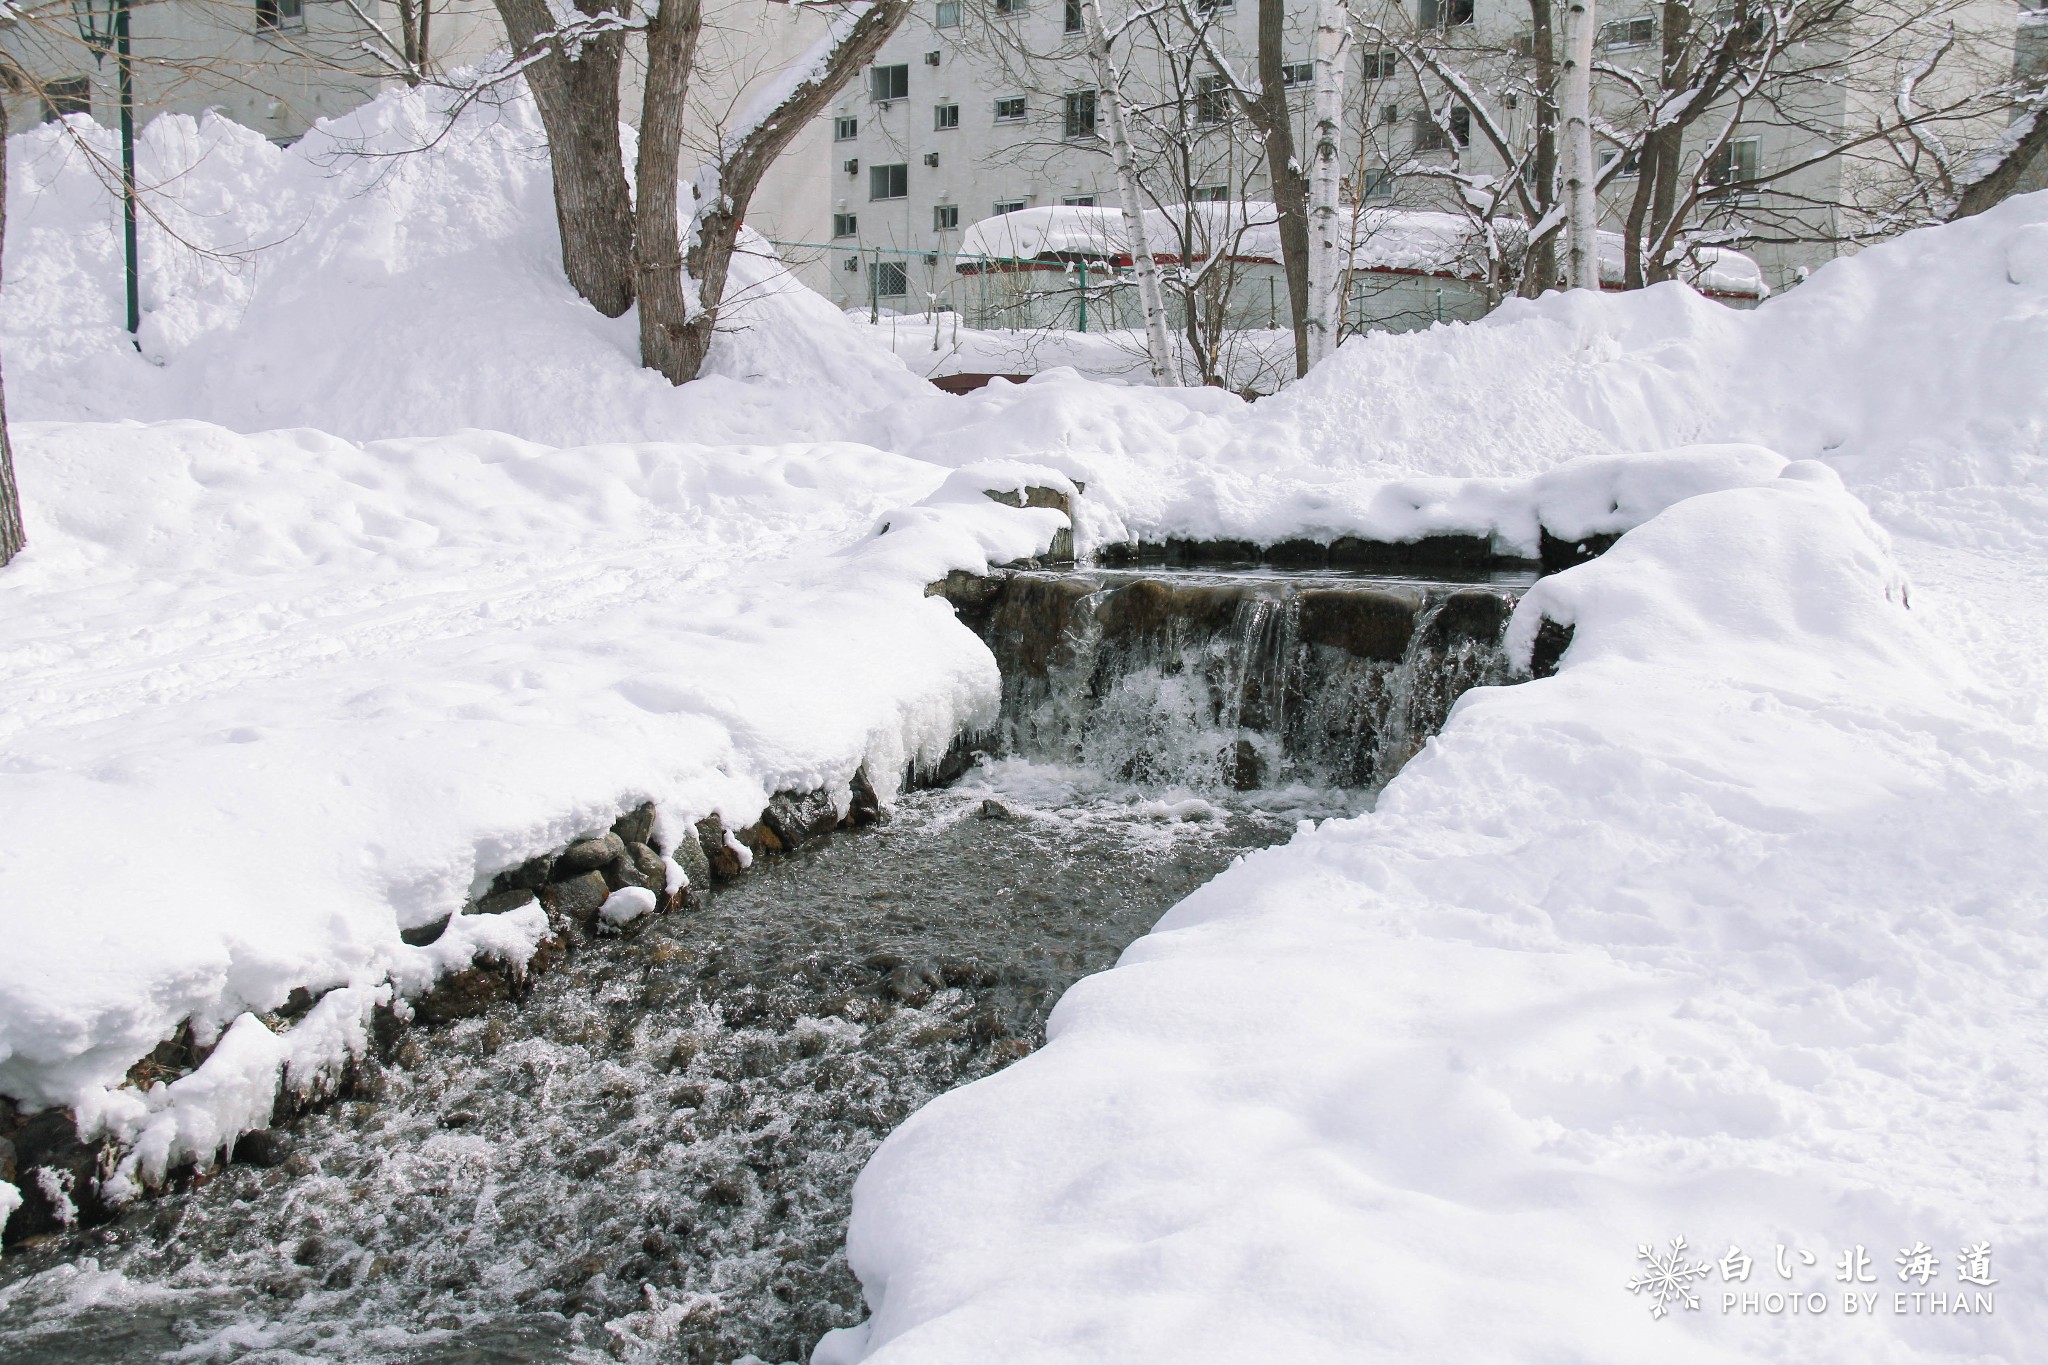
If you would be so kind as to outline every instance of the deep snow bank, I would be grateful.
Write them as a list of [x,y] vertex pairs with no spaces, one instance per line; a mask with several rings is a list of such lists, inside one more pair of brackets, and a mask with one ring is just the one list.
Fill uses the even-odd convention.
[[[1539,612],[1575,623],[1576,637],[1555,679],[1472,693],[1366,818],[1334,822],[1249,858],[1181,904],[1112,970],[1069,991],[1040,1054],[924,1109],[886,1143],[859,1183],[849,1251],[875,1310],[869,1325],[828,1339],[819,1361],[1249,1361],[2022,1360],[2048,1321],[2019,1270],[1981,1318],[1891,1314],[1895,1252],[1923,1239],[1942,1255],[1941,1289],[1955,1291],[1955,1250],[1987,1239],[2013,1269],[2048,1251],[2032,1152],[2048,1058],[2037,1028],[2048,968],[2040,924],[2039,830],[2048,826],[2048,746],[2008,722],[1907,609],[1881,536],[1824,467],[1802,462],[1769,483],[1682,501],[1627,536],[1605,557],[1539,584],[1515,622],[1525,644]],[[1704,1307],[1657,1322],[1624,1286],[1641,1267],[1635,1248],[1681,1236],[1716,1269],[1697,1287]],[[1885,1312],[1844,1320],[1831,1264],[1859,1244],[1874,1254]],[[1819,1317],[1723,1314],[1723,1292],[1796,1288],[1835,1303]],[[1727,1283],[1717,1264],[1733,1244],[1755,1260],[1751,1280]],[[1794,1258],[1790,1285],[1774,1269],[1779,1244]]]
[[[37,1104],[66,1102],[134,1129],[143,1118],[92,1098],[188,1016],[205,1039],[246,1010],[274,1010],[293,987],[355,987],[360,1008],[385,980],[416,990],[481,947],[516,957],[545,926],[524,924],[414,949],[398,933],[456,910],[490,873],[556,847],[650,798],[675,822],[716,810],[747,824],[775,789],[845,788],[862,763],[886,791],[912,755],[938,752],[997,696],[992,660],[924,584],[946,572],[1042,551],[1062,514],[1008,509],[979,494],[1023,473],[957,474],[863,447],[536,446],[496,435],[358,446],[304,430],[249,437],[186,422],[154,426],[24,425],[17,433],[32,547],[0,579],[0,887],[8,951],[0,957],[0,1091]],[[79,836],[103,830],[122,850],[80,879]],[[886,537],[865,534],[879,512],[919,501]],[[344,1044],[355,1020],[321,1022]]]
[[555,444],[679,438],[710,442],[821,439],[842,433],[867,410],[945,400],[823,300],[795,283],[757,240],[736,260],[730,307],[702,382],[678,389],[638,365],[635,317],[607,320],[575,296],[562,277],[545,145],[536,112],[525,96],[473,105],[449,128],[443,91],[394,91],[282,148],[219,116],[161,115],[138,138],[138,173],[148,211],[141,228],[141,356],[124,333],[119,207],[79,143],[117,159],[116,135],[80,117],[9,139],[8,247],[0,319],[11,413],[19,419],[197,418],[244,431],[305,425],[360,440],[487,428]]
[[1747,313],[1727,309],[1675,284],[1623,295],[1558,294],[1509,304],[1479,323],[1353,338],[1309,377],[1252,406],[1223,393],[1108,387],[1055,371],[1022,386],[997,385],[890,428],[882,443],[925,458],[953,462],[995,454],[1037,455],[1102,488],[1104,539],[1187,535],[1272,541],[1314,526],[1335,534],[1367,534],[1375,481],[1415,476],[1524,477],[1575,457],[1718,443],[1757,443],[1790,458],[1823,458],[1891,529],[2048,555],[2048,409],[2040,398],[2048,357],[2048,191],[2016,199],[1969,220],[1909,234],[1826,266],[1800,287]]

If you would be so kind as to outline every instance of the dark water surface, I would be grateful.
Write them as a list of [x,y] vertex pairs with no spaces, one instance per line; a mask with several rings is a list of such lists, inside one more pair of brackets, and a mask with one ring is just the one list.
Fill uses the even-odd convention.
[[1070,771],[1009,761],[903,801],[889,822],[762,865],[694,910],[654,920],[625,938],[581,945],[521,1001],[440,1029],[416,1029],[368,1073],[360,1094],[293,1124],[294,1154],[281,1168],[228,1167],[206,1182],[137,1206],[115,1225],[57,1237],[0,1265],[0,1362],[331,1361],[473,1362],[802,1360],[822,1333],[863,1316],[842,1247],[852,1181],[882,1137],[928,1099],[1015,1061],[1040,1042],[1048,1009],[1077,977],[1106,968],[1169,907],[1244,851],[1287,838],[1297,818],[1343,813],[1337,796],[1304,790],[1208,800],[1183,792],[1149,800]]

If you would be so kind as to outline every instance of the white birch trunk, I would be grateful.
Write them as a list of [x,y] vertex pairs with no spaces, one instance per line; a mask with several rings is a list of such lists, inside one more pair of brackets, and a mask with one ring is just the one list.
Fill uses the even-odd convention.
[[1351,30],[1349,9],[1343,0],[1319,0],[1313,46],[1313,124],[1308,197],[1309,239],[1306,324],[1308,360],[1311,367],[1334,350],[1338,342],[1340,318],[1338,295],[1349,234],[1338,200],[1341,181],[1340,146]]
[[1121,75],[1114,63],[1097,0],[1080,0],[1085,34],[1096,75],[1101,112],[1107,123],[1126,232],[1144,318],[1147,352],[1155,384],[1174,387],[1168,326],[1161,277],[1144,228],[1143,204],[1130,144],[1124,128],[1120,101]]
[[1591,120],[1591,78],[1595,27],[1594,0],[1566,0],[1563,23],[1558,116],[1562,125],[1561,168],[1566,212],[1567,288],[1599,290],[1598,214]]

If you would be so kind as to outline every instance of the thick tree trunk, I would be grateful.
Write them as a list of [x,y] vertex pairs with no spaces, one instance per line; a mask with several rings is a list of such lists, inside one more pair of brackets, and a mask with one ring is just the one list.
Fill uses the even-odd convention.
[[[1558,187],[1557,106],[1557,69],[1551,0],[1530,0],[1532,24],[1531,44],[1537,94],[1534,114],[1535,218],[1540,219],[1555,205]],[[1554,231],[1531,243],[1524,265],[1521,294],[1532,298],[1558,285],[1557,237]]]
[[1568,288],[1599,290],[1598,217],[1591,123],[1591,69],[1595,18],[1593,0],[1565,0],[1559,105],[1563,129],[1563,188],[1566,212],[1567,284]]
[[2029,115],[2032,122],[2022,134],[2014,139],[2003,155],[1987,172],[1965,187],[1950,215],[1951,219],[1963,218],[1983,212],[2008,197],[2036,163],[2048,158],[2048,102]]
[[695,377],[703,358],[693,337],[683,286],[683,262],[678,223],[678,186],[687,93],[702,21],[700,0],[666,0],[647,29],[643,112],[635,174],[637,193],[634,244],[634,282],[637,298],[642,363],[678,384]]
[[1290,317],[1295,339],[1297,375],[1305,375],[1310,363],[1308,336],[1308,264],[1310,248],[1307,183],[1297,156],[1285,79],[1285,0],[1259,0],[1257,53],[1260,93],[1252,114],[1263,139],[1277,217],[1283,268],[1289,291]]
[[1320,0],[1313,44],[1314,135],[1309,194],[1310,239],[1309,244],[1307,330],[1311,365],[1337,349],[1341,314],[1337,293],[1351,235],[1342,221],[1338,202],[1341,173],[1339,157],[1350,35],[1350,12],[1342,0]]
[[[619,80],[625,35],[614,29],[565,48],[549,39],[557,24],[543,0],[495,0],[516,54],[545,50],[525,71],[547,134],[564,270],[573,288],[606,316],[621,316],[633,303],[633,207],[625,175],[619,127]],[[576,0],[576,12],[590,17],[615,14],[609,0]]]
[[1143,317],[1149,363],[1155,385],[1163,387],[1174,386],[1168,324],[1161,276],[1145,230],[1143,198],[1135,167],[1135,159],[1124,122],[1121,95],[1121,73],[1115,64],[1097,0],[1080,0],[1084,29],[1109,131],[1112,159],[1118,182],[1120,203]]
[[[5,416],[4,393],[0,393],[0,566],[4,566],[25,547],[26,539]],[[4,152],[7,127],[4,103],[0,103],[0,242],[4,242],[5,222],[6,170]]]

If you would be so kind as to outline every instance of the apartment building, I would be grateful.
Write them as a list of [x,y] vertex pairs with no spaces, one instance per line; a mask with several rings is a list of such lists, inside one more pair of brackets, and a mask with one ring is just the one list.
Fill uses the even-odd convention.
[[[821,186],[830,205],[830,238],[791,253],[812,283],[844,306],[915,312],[958,291],[952,259],[963,230],[982,218],[1027,207],[1118,203],[1078,6],[1070,0],[929,0],[882,49],[863,84],[847,90],[820,122],[829,140]],[[1898,151],[1883,141],[1826,156],[1895,109],[1902,80],[1953,30],[1957,40],[1915,96],[1933,106],[1973,83],[1989,87],[2012,70],[2018,9],[2012,0],[1867,0],[1825,40],[1804,43],[1762,115],[1739,127],[1715,161],[1714,175],[1733,183],[1793,170],[1764,189],[1728,195],[1718,209],[1719,225],[1755,233],[1747,245],[1771,287],[1783,289],[1875,228]],[[1403,45],[1421,42],[1495,102],[1483,113],[1516,140],[1530,136],[1529,62],[1530,8],[1526,0],[1402,0],[1353,6],[1364,36],[1351,49],[1344,149],[1348,203],[1430,211],[1457,207],[1453,171],[1484,178],[1507,168],[1474,127],[1475,114],[1404,58]],[[1167,132],[1140,150],[1154,202],[1270,197],[1265,169],[1213,68],[1167,35],[1142,31],[1124,56],[1134,78],[1127,96]],[[1596,99],[1609,123],[1627,125],[1627,80],[1657,71],[1662,9],[1638,5],[1601,10]],[[1179,13],[1206,23],[1217,50],[1248,79],[1255,71],[1257,7],[1254,0],[1191,0]],[[1299,146],[1307,146],[1312,4],[1299,0],[1288,27],[1285,65]],[[1998,135],[2002,115],[1941,123],[1936,139],[1947,154]],[[1618,229],[1637,185],[1632,166],[1623,165],[1603,193],[1604,227]]]

